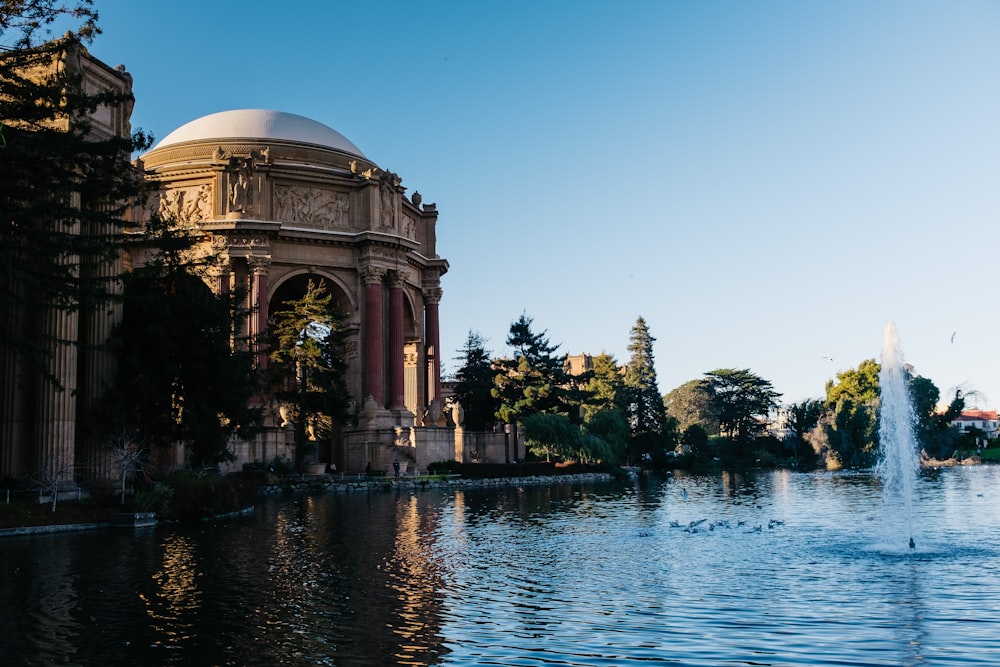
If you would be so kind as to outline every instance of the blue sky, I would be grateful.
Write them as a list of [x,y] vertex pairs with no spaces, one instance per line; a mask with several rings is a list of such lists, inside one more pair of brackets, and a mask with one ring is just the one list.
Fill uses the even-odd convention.
[[202,115],[233,108],[274,108],[311,117],[343,133],[372,159],[439,207],[439,251],[452,265],[442,282],[442,345],[450,371],[470,329],[484,335],[493,354],[504,354],[508,326],[524,311],[566,354],[607,352],[626,362],[629,330],[641,314],[652,330],[659,385],[662,393],[716,368],[749,368],[772,383],[788,402],[822,396],[827,379],[880,353],[884,324],[895,320],[908,362],[949,396],[956,387],[982,392],[981,407],[1000,408],[1000,325],[995,294],[1000,241],[1000,2],[847,1],[451,2],[270,2],[97,0],[103,31],[90,50],[111,64],[124,63],[135,78],[134,124],[160,137]]

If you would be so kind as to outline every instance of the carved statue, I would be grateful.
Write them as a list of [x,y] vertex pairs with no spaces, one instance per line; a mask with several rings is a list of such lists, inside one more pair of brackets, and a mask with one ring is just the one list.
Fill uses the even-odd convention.
[[397,194],[396,190],[399,184],[398,176],[388,171],[383,171],[380,175],[379,185],[380,195],[380,224],[381,228],[386,230],[395,229],[396,221],[396,206]]
[[231,161],[230,196],[230,212],[245,212],[250,209],[252,200],[252,185],[251,178],[253,166],[252,158],[239,158]]

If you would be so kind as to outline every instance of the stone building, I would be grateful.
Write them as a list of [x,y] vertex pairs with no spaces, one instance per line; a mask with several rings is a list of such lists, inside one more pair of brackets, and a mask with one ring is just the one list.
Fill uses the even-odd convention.
[[[334,441],[322,444],[320,458],[341,470],[390,469],[397,460],[403,469],[425,469],[429,462],[456,457],[454,431],[443,418],[439,332],[441,277],[449,267],[436,248],[437,209],[415,192],[408,195],[399,176],[378,166],[343,135],[313,119],[273,110],[235,110],[205,116],[176,129],[135,162],[156,188],[151,201],[135,204],[137,229],[154,213],[200,232],[199,252],[212,259],[216,270],[210,286],[219,292],[246,287],[251,315],[240,327],[252,336],[265,332],[269,314],[284,302],[302,296],[310,280],[323,282],[348,320],[348,382],[355,403],[351,423],[340,425]],[[52,351],[50,370],[64,385],[60,389],[40,376],[27,378],[14,350],[0,349],[0,477],[23,478],[43,470],[70,483],[74,477],[105,479],[115,476],[107,449],[84,417],[114,377],[113,361],[101,347],[121,317],[120,306],[108,309],[0,313],[12,325],[70,342]],[[293,456],[295,430],[282,415],[282,406],[263,395],[265,429],[254,441],[232,441],[235,463]],[[122,68],[110,68],[71,40],[55,66],[77,68],[87,89],[131,92],[132,78]],[[129,136],[131,103],[115,108],[99,108],[92,120],[95,136]],[[110,282],[128,266],[141,266],[147,258],[137,249],[102,269]],[[173,465],[185,462],[182,442],[167,458]],[[255,350],[259,367],[267,364],[266,349]]]
[[[77,470],[98,476],[111,476],[110,459],[101,439],[82,416],[88,414],[113,376],[112,360],[102,345],[121,316],[120,305],[72,308],[56,306],[39,297],[37,285],[22,281],[1,286],[7,295],[0,313],[0,323],[17,336],[29,336],[45,343],[43,369],[26,364],[15,346],[0,346],[0,479],[32,476],[41,481],[72,481]],[[49,62],[35,66],[29,75],[43,77],[65,69],[70,78],[80,76],[79,83],[86,92],[115,91],[131,96],[132,78],[122,67],[112,68],[95,58],[74,39],[63,39]],[[90,116],[88,137],[97,140],[130,136],[131,103],[100,107]],[[125,266],[121,257],[115,262],[89,265],[85,256],[59,259],[91,280],[114,282]],[[102,232],[76,223],[62,227],[60,231],[85,236]],[[68,192],[70,205],[81,210],[96,204],[82,200],[79,192]],[[66,132],[71,119],[64,116],[55,120],[55,128]],[[46,378],[57,377],[61,387]]]
[[[326,456],[339,470],[385,469],[398,459],[404,467],[426,468],[426,463],[455,456],[453,436],[442,415],[439,328],[440,279],[449,265],[436,251],[437,209],[415,192],[408,197],[399,176],[374,164],[346,137],[317,121],[285,112],[257,109],[226,111],[199,118],[170,133],[140,159],[140,166],[159,189],[154,204],[161,216],[204,232],[201,252],[215,258],[215,290],[226,291],[239,284],[248,291],[252,313],[246,329],[252,335],[264,334],[270,313],[284,301],[304,295],[308,280],[322,280],[349,321],[348,377],[351,394],[356,397],[355,420],[344,426]],[[291,457],[293,429],[280,416],[281,406],[270,403],[265,411],[265,433],[254,442],[233,442],[239,461]],[[266,365],[266,352],[259,351],[257,364]]]

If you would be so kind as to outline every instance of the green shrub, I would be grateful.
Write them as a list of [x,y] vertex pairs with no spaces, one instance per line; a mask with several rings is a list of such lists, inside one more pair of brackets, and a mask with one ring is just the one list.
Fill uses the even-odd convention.
[[151,489],[138,490],[134,493],[131,500],[131,504],[136,512],[155,512],[160,515],[168,515],[170,507],[170,500],[174,493],[174,489],[164,483],[158,482]]

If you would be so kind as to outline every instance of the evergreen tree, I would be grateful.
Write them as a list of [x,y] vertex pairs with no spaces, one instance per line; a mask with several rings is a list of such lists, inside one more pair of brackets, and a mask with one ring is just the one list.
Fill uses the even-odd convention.
[[622,370],[613,356],[605,353],[593,357],[593,369],[584,386],[587,393],[587,402],[585,406],[585,420],[589,420],[592,415],[600,411],[617,410],[624,415],[627,407],[627,395]]
[[246,439],[258,432],[261,410],[250,406],[252,398],[261,388],[247,340],[234,338],[234,322],[245,319],[248,313],[242,305],[245,294],[237,290],[227,294],[215,295],[202,280],[199,264],[185,255],[194,241],[165,222],[152,221],[145,242],[157,250],[146,265],[125,276],[123,318],[113,342],[120,373],[105,410],[112,420],[112,429],[119,432],[132,431],[142,434],[144,440],[158,446],[186,442],[190,461],[196,467],[233,459],[228,442],[233,435]]
[[271,383],[277,398],[293,405],[296,442],[296,465],[301,465],[311,443],[330,439],[337,425],[341,425],[350,418],[349,407],[351,399],[346,380],[347,363],[345,355],[346,319],[333,303],[323,281],[315,284],[311,279],[302,298],[284,303],[282,309],[274,313],[274,323],[271,330],[269,355]]
[[[87,90],[83,85],[84,44],[99,32],[91,0],[64,2],[56,0],[3,0],[0,4],[0,39],[13,48],[0,51],[0,138],[0,287],[0,364],[16,364],[61,382],[46,360],[56,346],[75,344],[75,339],[63,339],[50,331],[39,331],[30,325],[30,313],[106,308],[108,302],[121,296],[117,263],[125,244],[124,226],[127,209],[147,187],[130,162],[132,153],[147,148],[150,142],[141,132],[123,137],[97,135],[90,120],[100,107],[131,109],[133,98],[128,90]],[[60,39],[51,40],[52,25],[73,22],[77,25]]]
[[485,346],[485,341],[479,333],[470,330],[465,344],[456,360],[461,364],[456,374],[456,383],[454,389],[454,398],[461,405],[464,412],[464,427],[469,430],[477,431],[488,430],[495,420],[499,402],[492,392],[494,386],[493,379],[494,372],[489,352]]
[[653,338],[644,319],[640,315],[630,332],[630,341],[627,349],[631,354],[630,359],[625,368],[624,383],[628,399],[627,406],[629,424],[634,436],[643,433],[659,434],[664,432],[666,424],[666,413],[662,397],[659,391],[654,363],[653,348]]
[[577,397],[575,383],[565,369],[566,356],[554,354],[559,346],[550,344],[545,331],[536,334],[531,330],[532,319],[522,314],[518,320],[512,323],[506,342],[512,350],[512,357],[494,360],[495,370],[493,396],[500,401],[496,414],[497,418],[504,423],[513,423],[528,415],[543,412],[569,414],[572,420],[572,406]]

